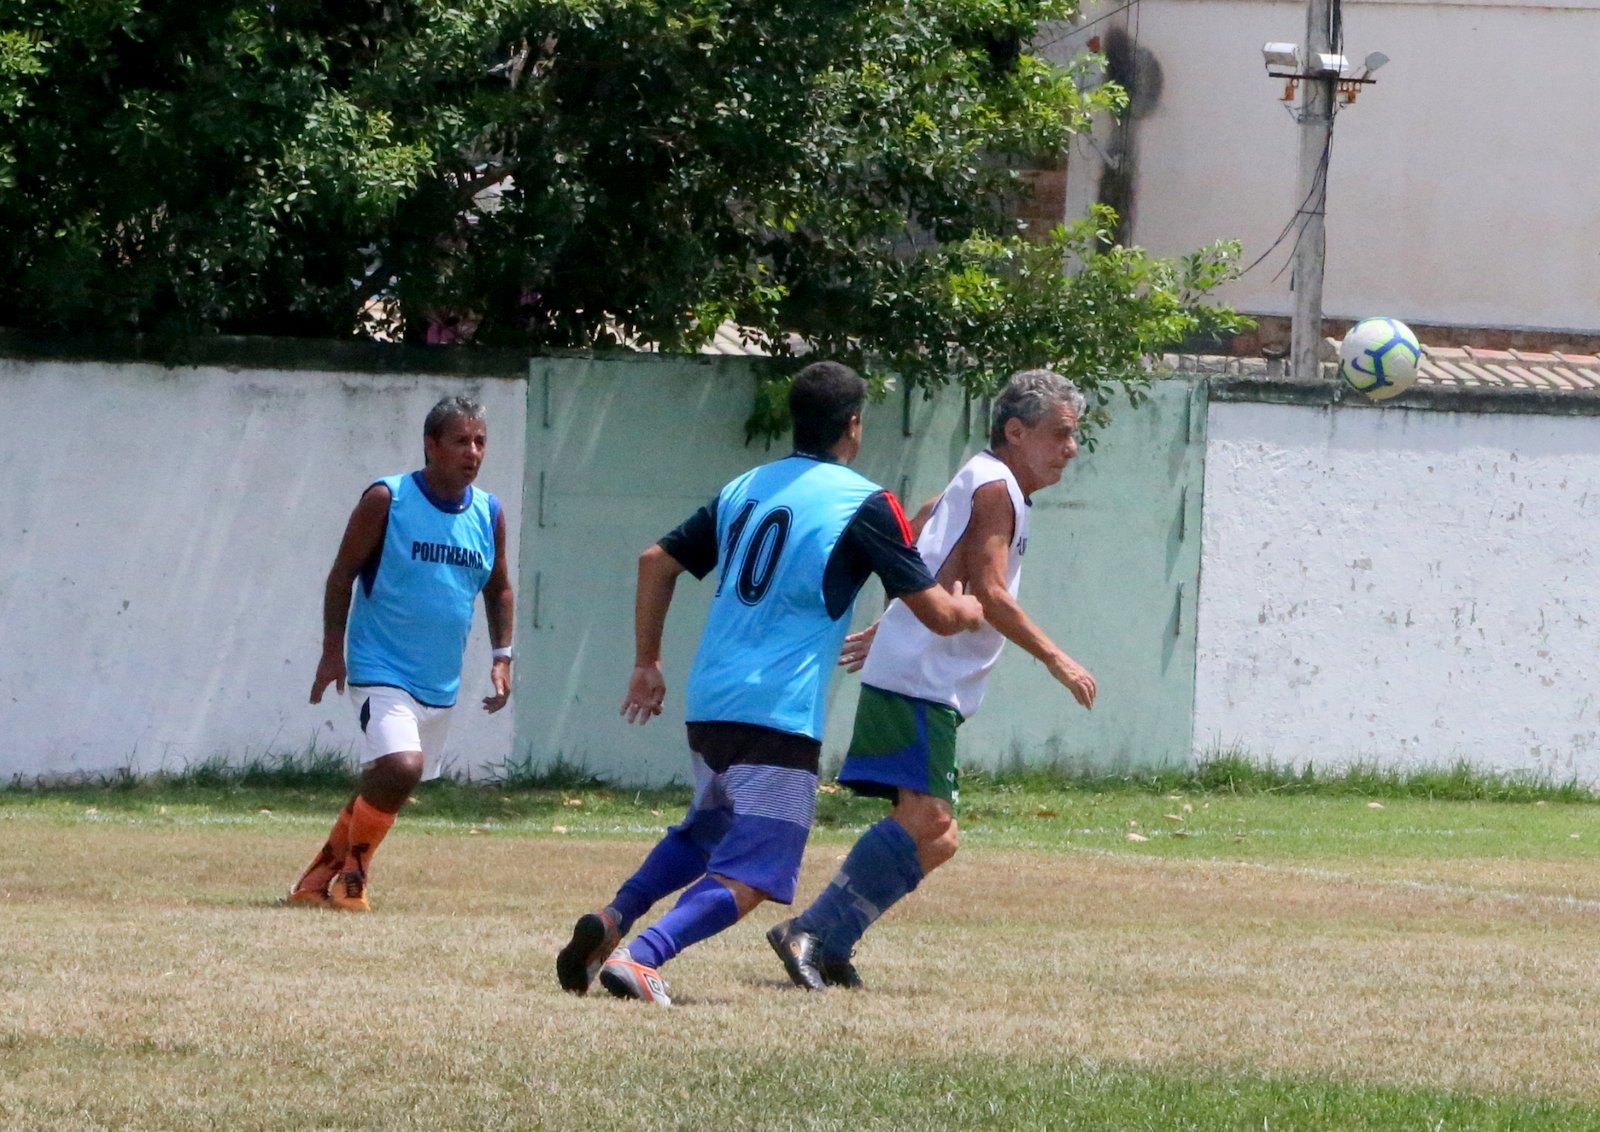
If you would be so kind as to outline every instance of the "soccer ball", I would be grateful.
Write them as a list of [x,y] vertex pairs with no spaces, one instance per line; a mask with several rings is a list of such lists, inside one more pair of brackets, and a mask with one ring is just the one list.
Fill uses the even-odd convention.
[[1415,382],[1422,354],[1421,346],[1412,331],[1402,322],[1388,317],[1373,317],[1356,322],[1343,339],[1340,348],[1339,376],[1346,385],[1373,400],[1385,400],[1403,392]]

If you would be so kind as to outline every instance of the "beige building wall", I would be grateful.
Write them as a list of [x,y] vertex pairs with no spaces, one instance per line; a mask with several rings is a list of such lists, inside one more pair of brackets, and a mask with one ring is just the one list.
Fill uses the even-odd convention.
[[[1392,60],[1336,119],[1330,165],[1324,311],[1331,320],[1386,314],[1415,323],[1600,332],[1600,222],[1591,173],[1600,145],[1599,3],[1595,0],[1431,2],[1351,0],[1343,5],[1345,55],[1354,62],[1380,50]],[[1252,0],[1143,0],[1129,7],[1103,2],[1087,9],[1083,25],[1047,36],[1049,55],[1067,59],[1097,36],[1105,47],[1119,34],[1137,48],[1140,110],[1124,127],[1106,123],[1076,143],[1068,159],[1067,213],[1080,216],[1123,161],[1131,178],[1132,240],[1162,255],[1180,254],[1217,239],[1241,239],[1246,264],[1269,252],[1260,266],[1222,292],[1222,299],[1247,312],[1283,315],[1293,310],[1285,264],[1293,240],[1270,249],[1299,207],[1297,124],[1280,98],[1283,84],[1267,77],[1259,50],[1266,41],[1305,42],[1305,4]]]

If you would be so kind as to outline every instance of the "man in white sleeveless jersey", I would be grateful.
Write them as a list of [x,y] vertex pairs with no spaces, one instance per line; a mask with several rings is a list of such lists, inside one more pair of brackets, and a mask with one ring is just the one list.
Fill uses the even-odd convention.
[[1085,398],[1070,382],[1045,369],[1014,375],[995,402],[989,449],[968,460],[941,494],[916,516],[917,549],[942,586],[961,584],[982,603],[986,624],[975,632],[940,638],[925,629],[895,601],[873,627],[849,638],[840,663],[861,671],[863,684],[852,741],[838,780],[861,794],[884,797],[894,804],[889,816],[862,834],[829,887],[801,915],[775,926],[767,936],[794,984],[810,990],[863,985],[851,959],[856,944],[871,924],[957,851],[956,729],[979,708],[991,670],[1009,639],[1046,665],[1052,676],[1086,708],[1093,707],[1095,680],[1036,625],[1016,600],[1034,493],[1057,482],[1078,451],[1077,430]]

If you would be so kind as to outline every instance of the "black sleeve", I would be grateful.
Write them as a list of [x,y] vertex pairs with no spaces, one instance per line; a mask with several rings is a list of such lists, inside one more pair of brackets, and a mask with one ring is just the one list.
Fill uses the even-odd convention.
[[676,528],[658,541],[659,545],[697,579],[702,579],[717,566],[719,552],[716,515],[718,499],[714,497]]
[[829,613],[836,617],[847,610],[869,575],[875,573],[882,580],[888,596],[892,598],[920,592],[934,585],[935,581],[913,545],[909,526],[897,500],[888,491],[880,491],[866,500],[848,525],[835,548],[825,573],[824,586]]

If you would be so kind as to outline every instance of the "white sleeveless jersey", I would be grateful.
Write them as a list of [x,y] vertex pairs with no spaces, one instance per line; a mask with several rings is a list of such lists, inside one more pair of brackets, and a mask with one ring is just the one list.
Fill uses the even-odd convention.
[[[987,622],[976,630],[942,638],[929,630],[897,599],[884,612],[861,675],[863,683],[892,692],[948,705],[968,719],[981,705],[989,675],[1005,644],[1005,638]],[[935,577],[967,529],[971,519],[973,496],[978,489],[997,480],[1006,482],[1016,519],[1006,570],[1007,589],[1016,597],[1029,530],[1029,506],[1012,471],[987,450],[974,456],[958,471],[937,502],[917,540],[918,551]]]

